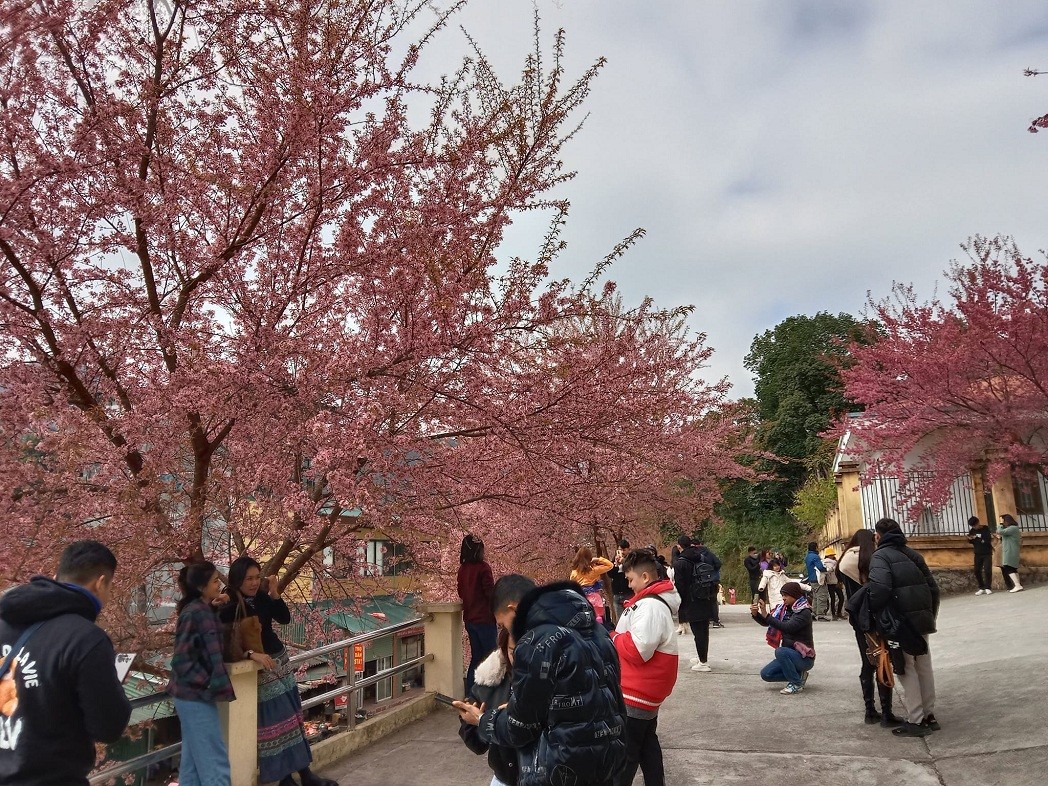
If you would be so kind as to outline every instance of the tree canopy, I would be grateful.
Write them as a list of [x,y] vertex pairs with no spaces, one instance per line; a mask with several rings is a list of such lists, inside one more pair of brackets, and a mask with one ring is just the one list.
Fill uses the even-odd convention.
[[965,246],[967,260],[953,264],[946,274],[950,283],[947,297],[924,299],[910,286],[897,285],[891,296],[870,304],[883,329],[876,343],[855,342],[849,350],[855,361],[844,373],[846,395],[866,406],[866,416],[849,425],[857,449],[877,454],[883,465],[905,480],[904,493],[913,504],[942,504],[948,497],[951,482],[958,476],[986,464],[993,479],[1012,466],[1043,471],[1048,462],[1048,262],[1043,254],[1038,258],[1024,256],[1011,239],[974,237]]
[[[624,309],[603,272],[641,233],[632,233],[579,284],[554,275],[568,206],[552,190],[571,178],[560,153],[578,128],[577,116],[602,62],[569,81],[562,62],[564,35],[554,36],[552,56],[536,49],[513,82],[502,80],[479,50],[434,84],[417,81],[418,56],[459,5],[423,24],[432,4],[333,0],[161,2],[154,0],[59,1],[0,5],[0,464],[6,489],[0,503],[11,547],[0,554],[0,574],[11,580],[53,568],[56,552],[75,537],[95,536],[115,548],[124,587],[137,586],[159,567],[252,549],[288,581],[363,526],[378,527],[411,547],[414,561],[439,570],[453,540],[467,530],[500,531],[515,543],[549,542],[546,559],[558,560],[594,523],[681,505],[673,480],[691,479],[691,508],[708,511],[719,494],[716,478],[737,473],[732,420],[708,417],[724,407],[725,384],[703,382],[700,371],[711,350],[680,318],[648,301]],[[513,216],[524,210],[549,210],[553,225],[532,259],[498,259],[498,245]]]
[[758,446],[779,458],[781,462],[762,462],[761,467],[778,480],[765,490],[768,505],[785,508],[793,504],[793,498],[812,469],[812,459],[825,453],[825,433],[841,415],[854,406],[845,396],[839,370],[847,363],[848,343],[857,340],[862,331],[861,323],[849,314],[820,312],[813,316],[799,315],[789,317],[754,339],[745,361],[745,367],[754,374],[754,386],[758,423],[755,442]]

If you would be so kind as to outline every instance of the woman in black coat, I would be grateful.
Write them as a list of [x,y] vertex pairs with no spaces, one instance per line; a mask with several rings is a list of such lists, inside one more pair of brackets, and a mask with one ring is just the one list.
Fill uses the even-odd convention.
[[[874,534],[871,530],[861,529],[855,532],[845,548],[836,568],[838,579],[843,582],[848,599],[848,619],[853,628],[860,655],[861,667],[859,678],[865,706],[865,724],[881,723],[883,727],[898,727],[905,721],[892,713],[893,690],[876,681],[874,667],[866,656],[867,647],[866,632],[875,630],[868,607],[867,591],[864,587],[868,581],[870,560],[876,548]],[[874,685],[880,701],[881,711],[877,712]]]

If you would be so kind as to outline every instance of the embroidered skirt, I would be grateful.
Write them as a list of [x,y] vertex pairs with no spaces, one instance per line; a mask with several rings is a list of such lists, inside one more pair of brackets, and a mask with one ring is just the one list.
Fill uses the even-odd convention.
[[259,782],[264,783],[279,781],[288,775],[308,767],[313,758],[303,729],[303,715],[300,696],[286,650],[271,656],[276,663],[275,670],[259,672],[258,703],[258,738]]

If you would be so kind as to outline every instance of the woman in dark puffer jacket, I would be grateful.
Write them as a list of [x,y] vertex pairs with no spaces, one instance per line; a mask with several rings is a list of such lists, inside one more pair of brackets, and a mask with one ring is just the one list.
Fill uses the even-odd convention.
[[908,712],[908,723],[891,731],[896,736],[922,736],[941,727],[934,715],[935,689],[928,635],[935,632],[940,599],[939,589],[923,557],[906,545],[906,539],[897,521],[885,518],[875,524],[878,546],[870,560],[868,587],[870,609],[881,631],[889,641],[897,641],[902,649],[902,664],[895,664]]
[[620,687],[620,671],[617,653],[605,629],[596,623],[595,612],[576,583],[560,582],[536,588],[520,601],[513,625],[514,653],[512,694],[505,708],[489,707],[479,722],[479,736],[486,742],[517,749],[519,766],[518,786],[550,786],[569,782],[578,786],[610,786],[625,763],[625,706]]

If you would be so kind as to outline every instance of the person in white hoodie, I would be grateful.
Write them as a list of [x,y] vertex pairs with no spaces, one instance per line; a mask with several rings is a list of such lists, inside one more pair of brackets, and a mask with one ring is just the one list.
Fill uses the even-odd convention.
[[[787,583],[792,581],[783,569],[781,563],[776,557],[769,562],[769,569],[765,571],[758,586],[758,596],[766,595],[768,608],[773,609],[782,603],[781,589]],[[810,592],[811,586],[798,581],[799,586],[806,592]]]

